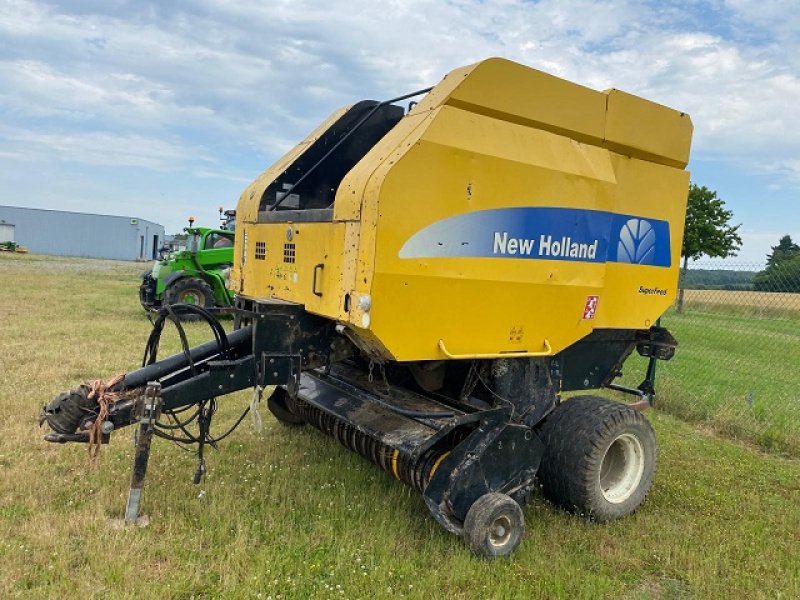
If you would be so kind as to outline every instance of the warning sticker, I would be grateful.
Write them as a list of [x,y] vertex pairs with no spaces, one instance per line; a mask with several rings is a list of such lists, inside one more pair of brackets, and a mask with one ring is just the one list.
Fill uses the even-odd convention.
[[587,297],[585,307],[583,313],[583,320],[590,320],[595,318],[597,307],[599,300],[599,296],[591,295]]

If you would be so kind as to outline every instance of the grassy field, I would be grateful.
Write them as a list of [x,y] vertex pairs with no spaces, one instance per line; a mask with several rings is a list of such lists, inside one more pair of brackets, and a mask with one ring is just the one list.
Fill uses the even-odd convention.
[[[210,475],[200,486],[191,485],[195,457],[159,439],[155,443],[142,507],[152,520],[146,528],[119,528],[133,458],[129,432],[117,432],[94,465],[88,461],[85,446],[48,446],[35,422],[40,406],[56,393],[86,379],[105,377],[137,367],[149,328],[136,299],[138,265],[98,261],[0,255],[0,275],[11,290],[0,306],[0,568],[0,598],[123,597],[152,598],[613,598],[646,599],[709,598],[800,598],[800,463],[733,443],[656,410],[649,413],[660,442],[659,470],[652,493],[637,515],[604,526],[556,510],[537,497],[525,510],[528,530],[520,550],[509,560],[487,562],[474,558],[458,539],[444,532],[428,515],[421,497],[311,428],[286,429],[266,417],[263,431],[257,433],[248,421],[209,458]],[[250,398],[246,391],[221,401],[222,421],[234,418]],[[204,338],[206,333],[198,326],[189,328],[193,342]]]
[[[702,423],[727,436],[751,442],[768,451],[782,453],[796,458],[800,457],[800,354],[800,311],[792,312],[786,309],[800,294],[765,294],[769,296],[791,296],[795,298],[768,298],[771,304],[750,305],[752,298],[738,298],[743,292],[715,292],[703,304],[687,303],[683,315],[670,310],[661,321],[680,342],[674,360],[658,365],[658,401],[661,408],[688,421]],[[724,300],[724,304],[710,302],[711,298]]]

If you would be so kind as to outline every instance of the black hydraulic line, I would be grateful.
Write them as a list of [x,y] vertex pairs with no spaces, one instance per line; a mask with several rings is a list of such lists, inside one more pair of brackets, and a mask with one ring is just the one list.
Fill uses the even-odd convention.
[[168,429],[163,424],[158,422],[155,424],[157,428],[155,434],[165,439],[181,444],[189,444],[198,443],[199,439],[190,432],[187,427],[195,418],[201,416],[199,407],[194,416],[189,420],[181,422],[169,411],[164,411],[167,416],[174,421],[174,425],[169,426],[173,429],[179,429],[187,437],[183,438],[179,437],[176,434],[164,432],[163,429]]
[[[175,411],[163,411],[171,418],[175,420],[175,424],[169,423],[165,423],[160,421],[156,422],[156,426],[163,429],[173,430],[178,429],[182,426],[187,426],[193,422],[199,415],[199,411],[197,410],[187,419],[183,421],[179,421],[175,415]],[[187,405],[191,407],[195,405]]]
[[[149,436],[154,435],[174,442],[186,451],[184,443],[198,446],[198,470],[194,481],[205,472],[203,450],[205,445],[214,446],[233,432],[242,422],[250,409],[249,405],[225,432],[216,436],[211,433],[211,422],[216,409],[214,394],[218,386],[205,385],[214,371],[213,360],[220,360],[234,370],[239,365],[253,366],[252,347],[253,326],[236,329],[229,335],[211,313],[200,307],[185,305],[172,305],[159,310],[145,350],[142,368],[128,374],[108,391],[120,396],[110,407],[108,418],[114,426],[120,427],[134,423],[139,417],[135,415],[139,391],[157,386],[158,410],[148,422]],[[55,442],[89,442],[88,433],[74,431],[98,410],[87,398],[88,386],[84,385],[78,390],[59,395],[52,403],[56,408],[49,413],[44,410],[42,420],[47,420],[56,433],[48,435],[45,439]],[[179,317],[189,314],[197,315],[207,322],[214,335],[214,339],[191,349]],[[159,361],[157,356],[161,335],[167,321],[172,321],[181,339],[182,351]],[[65,412],[62,404],[77,411],[75,422],[64,425],[54,416],[58,411]],[[236,380],[236,385],[224,387],[229,392],[240,388],[242,381]],[[193,434],[189,427],[196,423],[200,434]],[[161,422],[158,417],[163,413],[171,422]],[[245,378],[245,384],[253,378]]]
[[250,411],[250,406],[248,405],[229,429],[222,434],[218,436],[209,436],[209,442],[213,445],[223,440],[229,436],[241,423]]
[[502,402],[510,409],[510,414],[509,419],[513,419],[515,414],[516,410],[515,404],[510,400],[499,395],[488,385],[479,372],[473,363],[471,369],[474,369],[474,372],[477,379],[489,393],[493,397]]
[[[146,345],[143,360],[143,366],[138,373],[147,372],[148,376],[153,375],[150,369],[160,366],[163,368],[163,363],[179,357],[183,358],[168,375],[177,375],[176,370],[182,370],[188,367],[191,373],[190,381],[196,382],[203,377],[207,377],[208,373],[199,373],[193,351],[198,350],[190,348],[180,317],[184,315],[196,315],[205,321],[211,329],[215,339],[205,345],[214,351],[200,360],[208,360],[215,357],[225,360],[231,358],[231,341],[219,321],[208,311],[198,306],[179,304],[165,306],[159,312]],[[198,408],[189,418],[182,420],[169,407],[169,401],[164,403],[164,412],[173,423],[155,422],[152,433],[162,438],[173,442],[186,449],[182,444],[196,444],[197,466],[193,479],[194,484],[199,484],[206,471],[205,446],[209,445],[216,448],[216,443],[224,439],[236,429],[249,412],[249,405],[226,432],[216,437],[211,434],[211,424],[217,408],[215,396],[207,396],[191,403]],[[157,357],[161,337],[165,325],[168,320],[175,326],[181,341],[182,353],[169,358],[159,364]],[[251,340],[252,330],[249,328],[234,331],[234,348]],[[198,430],[198,436],[189,431],[188,426],[196,421]],[[168,383],[164,391],[168,400],[169,391],[174,387]],[[185,437],[169,432],[179,430]],[[249,330],[246,336],[242,331]]]
[[452,418],[456,416],[456,413],[452,411],[420,411],[402,408],[388,402],[382,400],[376,395],[371,399],[376,403],[398,414],[414,418],[435,419],[448,418]]
[[196,454],[196,451],[193,449],[186,446],[193,443],[191,440],[185,440],[181,438],[164,433],[157,428],[152,432],[155,436],[166,440],[174,443],[183,451]]
[[[184,353],[177,353],[127,374],[124,379],[117,387],[116,391],[141,387],[149,381],[154,381],[188,367],[189,363]],[[250,342],[252,338],[252,326],[247,326],[227,334],[228,342],[231,350],[249,349]],[[195,363],[218,356],[221,350],[215,339],[190,349],[190,356]]]
[[229,350],[227,335],[218,320],[207,310],[198,306],[182,304],[167,305],[160,309],[147,343],[143,360],[142,367],[156,362],[160,338],[167,320],[171,321],[176,328],[180,337],[184,355],[190,368],[194,371],[194,362],[191,356],[183,327],[180,321],[181,316],[191,315],[198,316],[206,322],[211,329],[218,347],[220,355],[225,358]]
[[[188,349],[188,345],[183,334],[183,327],[180,321],[180,315],[193,315],[198,316],[208,324],[223,354],[227,353],[229,346],[227,342],[227,336],[222,326],[216,318],[208,311],[204,308],[195,305],[177,304],[164,307],[159,314],[163,321],[169,319],[176,327],[181,335],[182,342],[186,352]],[[150,362],[155,362],[155,355],[153,355]],[[157,343],[153,349],[157,351]]]
[[[173,425],[160,422],[156,423],[157,430],[154,432],[157,436],[170,441],[186,444],[199,443],[200,439],[184,428],[194,421],[199,412],[186,422],[177,422]],[[231,426],[221,435],[208,437],[206,441],[212,445],[214,445],[228,437],[241,423],[250,411],[249,404]],[[181,438],[172,434],[168,433],[162,430],[170,430],[181,429],[187,437]]]
[[361,119],[324,155],[311,167],[293,184],[288,188],[269,210],[272,211],[276,210],[291,193],[296,188],[314,171],[345,141],[371,117],[380,108],[387,105],[428,92],[434,88],[430,87],[425,89],[420,90],[395,98],[378,103]]
[[[155,323],[147,344],[142,363],[142,367],[156,362],[160,339],[163,332],[163,328],[167,320],[172,321],[178,333],[183,353],[193,376],[197,375],[195,363],[191,356],[189,344],[183,327],[176,313],[175,309],[183,306],[179,305],[174,307],[170,305],[167,305],[159,311],[159,316]],[[214,331],[216,342],[221,353],[222,347],[216,331]],[[188,309],[186,313],[192,313]]]

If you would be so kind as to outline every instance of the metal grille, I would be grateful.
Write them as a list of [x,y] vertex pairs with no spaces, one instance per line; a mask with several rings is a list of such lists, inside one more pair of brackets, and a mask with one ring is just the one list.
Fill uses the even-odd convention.
[[265,260],[266,256],[266,242],[262,241],[257,241],[255,244],[255,253],[254,257],[258,260]]
[[285,243],[284,246],[284,260],[283,258],[284,263],[295,263],[296,254],[295,245],[294,243]]

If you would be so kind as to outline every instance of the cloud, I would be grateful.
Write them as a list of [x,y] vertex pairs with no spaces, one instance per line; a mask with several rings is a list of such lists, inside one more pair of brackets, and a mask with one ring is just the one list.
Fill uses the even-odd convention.
[[[690,11],[666,4],[617,1],[545,0],[535,3],[510,0],[434,2],[418,0],[385,3],[351,0],[339,11],[335,2],[276,2],[266,4],[205,0],[190,11],[173,9],[172,5],[78,2],[69,14],[62,8],[15,0],[0,22],[0,28],[21,57],[4,63],[0,78],[15,90],[17,112],[22,104],[63,116],[104,118],[116,124],[135,121],[149,127],[181,123],[196,125],[207,122],[222,135],[247,131],[249,123],[268,128],[307,127],[338,104],[372,91],[386,96],[435,83],[449,69],[491,55],[502,54],[599,87],[626,86],[630,91],[654,94],[698,115],[700,146],[717,146],[716,140],[737,125],[759,134],[757,139],[767,141],[786,129],[776,110],[763,111],[764,102],[791,109],[788,98],[800,91],[800,79],[766,46],[743,50],[733,41],[700,30],[674,31],[674,24],[691,24]],[[728,1],[731,23],[755,17],[746,2]],[[758,12],[765,27],[778,23],[776,10]]]
[[86,165],[103,166],[135,167],[158,170],[167,170],[177,164],[211,163],[214,159],[209,155],[203,155],[198,149],[164,139],[133,134],[116,134],[100,131],[83,131],[79,134],[64,132],[41,132],[1,127],[0,132],[8,149],[3,152],[7,158],[23,161],[43,161],[52,160],[79,163]]
[[450,69],[493,55],[501,55],[599,89],[615,86],[691,113],[695,125],[694,156],[735,165],[737,169],[772,175],[777,185],[800,186],[800,101],[798,18],[792,2],[778,0],[753,3],[742,0],[689,1],[579,0],[390,0],[382,3],[371,0],[276,0],[262,4],[241,0],[201,0],[191,3],[174,3],[74,0],[70,3],[0,0],[0,111],[11,118],[0,132],[0,152],[7,156],[168,172],[188,183],[200,172],[206,180],[224,172],[233,185],[275,159],[339,106],[364,97],[386,98],[436,83]]

